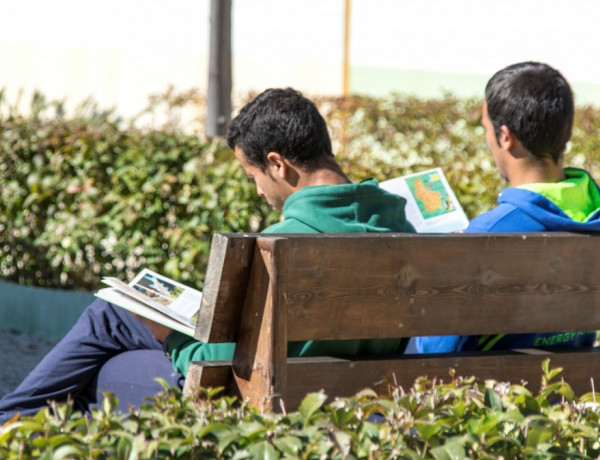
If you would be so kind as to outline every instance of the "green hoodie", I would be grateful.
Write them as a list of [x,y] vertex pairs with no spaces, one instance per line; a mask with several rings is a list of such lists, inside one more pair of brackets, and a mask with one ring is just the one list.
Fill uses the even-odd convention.
[[[284,220],[265,229],[262,233],[342,233],[385,232],[414,232],[414,228],[406,219],[404,210],[406,202],[403,198],[380,189],[373,178],[360,183],[314,186],[306,187],[291,195],[284,204],[283,211]],[[350,357],[363,354],[376,355],[402,353],[406,343],[404,339],[368,340],[289,342],[288,356],[323,356]],[[190,361],[232,360],[235,343],[207,344],[175,331],[166,339],[165,348],[170,354],[175,370],[185,375]]]

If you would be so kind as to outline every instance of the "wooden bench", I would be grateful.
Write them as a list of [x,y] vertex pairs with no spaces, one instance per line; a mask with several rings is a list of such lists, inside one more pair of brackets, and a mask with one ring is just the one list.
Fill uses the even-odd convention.
[[323,389],[330,397],[350,396],[366,387],[387,395],[389,381],[408,389],[419,375],[448,381],[450,367],[459,375],[519,383],[525,380],[532,391],[537,389],[541,376],[541,362],[550,356],[552,367],[564,366],[564,377],[579,395],[592,390],[590,380],[600,372],[600,355],[591,348],[532,353],[513,351],[427,355],[376,356],[351,359],[321,358],[287,358],[287,341],[403,337],[427,335],[482,334],[587,331],[600,329],[600,237],[562,233],[546,234],[462,234],[440,235],[389,234],[327,234],[311,235],[215,234],[204,289],[201,317],[194,337],[205,342],[237,342],[234,361],[191,363],[184,391],[189,394],[199,385],[207,387],[225,386],[227,392],[247,399],[255,406],[279,411],[282,400],[287,410],[295,409],[306,393]]

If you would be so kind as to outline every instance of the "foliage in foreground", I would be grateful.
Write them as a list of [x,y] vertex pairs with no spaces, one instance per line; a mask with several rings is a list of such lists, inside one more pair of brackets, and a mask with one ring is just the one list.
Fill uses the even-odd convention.
[[286,414],[262,413],[229,397],[216,397],[218,390],[202,390],[196,402],[182,396],[179,391],[169,389],[138,410],[126,415],[115,413],[115,398],[106,398],[101,406],[89,418],[73,412],[68,404],[56,406],[55,415],[44,409],[35,416],[12,421],[0,428],[0,457],[11,459],[36,457],[45,459],[82,458],[97,459],[182,458],[344,459],[424,458],[445,459],[476,458],[597,458],[600,454],[600,410],[592,393],[576,398],[569,384],[557,379],[560,369],[549,369],[547,360],[543,367],[542,385],[538,394],[532,394],[525,386],[490,381],[481,383],[472,378],[452,377],[450,383],[438,383],[421,377],[407,394],[400,388],[393,388],[390,397],[382,398],[368,389],[349,399],[341,399],[328,403],[323,393],[308,394],[297,411]]

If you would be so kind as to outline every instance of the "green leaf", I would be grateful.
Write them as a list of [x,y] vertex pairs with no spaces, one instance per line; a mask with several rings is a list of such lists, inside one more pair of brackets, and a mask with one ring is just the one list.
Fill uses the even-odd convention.
[[279,459],[279,455],[272,445],[265,441],[260,442],[252,445],[248,450],[251,455],[253,459],[274,460]]
[[[377,405],[381,408],[382,408],[384,412],[389,412],[391,415],[399,413],[401,411],[401,407],[399,403],[395,401],[383,399],[381,399],[377,401]],[[406,403],[406,399],[402,402]]]
[[73,442],[73,438],[71,436],[64,434],[59,434],[53,436],[49,438],[50,444],[53,448],[72,442]]
[[327,396],[321,392],[316,393],[311,393],[306,396],[302,401],[299,408],[299,413],[303,416],[305,425],[309,421],[312,416],[321,408],[327,399]]
[[479,431],[487,436],[491,435],[496,434],[500,431],[500,426],[505,419],[504,414],[500,413],[490,413],[485,416],[481,422],[480,427],[481,431]]
[[303,443],[301,439],[295,436],[286,435],[282,437],[273,439],[273,444],[284,454],[290,457],[297,457],[301,451],[303,446]]
[[215,422],[209,424],[200,430],[195,436],[199,439],[203,439],[209,435],[214,434],[220,438],[221,432],[225,432],[229,433],[231,429],[231,425],[221,422]]
[[550,359],[548,358],[542,361],[542,368],[544,375],[548,375],[549,371],[549,369]]
[[352,437],[348,433],[341,431],[337,431],[334,436],[337,444],[344,457],[348,456],[349,453],[352,446]]
[[60,447],[54,451],[52,458],[55,460],[77,458],[81,458],[84,454],[84,450],[81,449],[73,445],[66,445]]
[[256,422],[250,422],[248,423],[242,423],[238,425],[239,433],[243,436],[248,438],[252,441],[258,437],[264,437],[267,430],[264,424]]
[[438,435],[439,432],[448,427],[443,421],[433,421],[435,422],[419,423],[415,423],[415,426],[422,438],[428,441],[434,437]]
[[525,404],[522,410],[523,415],[527,416],[537,414],[539,414],[541,410],[540,406],[536,398],[529,396],[525,396],[524,400],[524,404]]
[[485,406],[490,408],[494,410],[501,411],[503,410],[502,402],[500,398],[496,392],[492,388],[486,387],[484,395],[484,402]]
[[566,400],[570,402],[575,400],[576,398],[575,392],[574,392],[572,388],[568,383],[564,382],[561,386],[558,392],[563,396],[564,396]]
[[545,443],[553,438],[553,430],[548,426],[539,425],[530,428],[527,435],[526,444],[527,447],[538,447]]
[[116,448],[119,458],[127,458],[132,449],[132,440],[133,436],[120,436]]
[[339,428],[343,428],[351,421],[356,419],[353,410],[350,408],[345,407],[341,407],[333,410],[331,414],[331,418],[335,426]]
[[589,392],[580,396],[579,401],[581,403],[591,403],[590,407],[599,407],[600,401],[600,393],[596,392]]
[[17,425],[20,432],[27,433],[32,433],[30,432],[36,433],[43,432],[44,430],[42,422],[33,421],[32,419],[23,418]]
[[452,439],[441,446],[435,447],[430,450],[431,455],[437,460],[451,460],[464,459],[470,457],[466,453],[463,439]]

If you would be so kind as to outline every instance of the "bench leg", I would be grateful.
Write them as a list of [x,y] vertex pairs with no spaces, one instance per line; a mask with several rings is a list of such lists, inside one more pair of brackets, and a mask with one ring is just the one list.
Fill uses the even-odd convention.
[[281,266],[285,258],[285,240],[257,241],[257,243],[239,330],[239,334],[233,360],[233,372],[237,388],[243,399],[259,409],[269,411],[282,409],[281,401],[285,401],[287,378],[287,330],[284,299],[273,294],[284,291],[278,288],[282,282],[281,275],[273,270],[273,266]]

